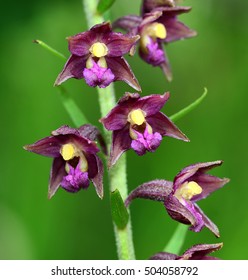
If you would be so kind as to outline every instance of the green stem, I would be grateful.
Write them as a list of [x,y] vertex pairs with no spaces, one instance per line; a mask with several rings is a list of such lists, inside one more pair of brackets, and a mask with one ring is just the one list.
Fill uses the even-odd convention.
[[176,113],[171,116],[170,117],[171,121],[175,122],[186,115],[198,106],[203,100],[206,96],[207,94],[207,90],[208,89],[204,88],[204,92],[201,97],[196,100],[188,106]]
[[[114,223],[114,229],[117,247],[118,258],[127,260],[128,259],[135,259],[134,247],[133,244],[131,222],[130,215],[128,225],[123,229],[118,229]],[[110,192],[114,191],[118,189],[121,195],[123,200],[125,200],[128,194],[127,182],[126,173],[126,158],[123,154],[114,167],[109,170],[109,176]],[[98,92],[101,114],[102,117],[106,116],[107,113],[116,105],[115,94],[114,88],[112,84],[106,88],[98,88]],[[86,17],[89,28],[96,24],[104,22],[104,18],[97,12],[97,8],[98,0],[83,0],[83,4]],[[109,151],[111,142],[111,133],[105,130],[106,139]]]
[[166,252],[175,254],[179,255],[182,247],[184,243],[188,229],[188,226],[183,224],[178,224],[178,225],[173,235],[167,244],[163,251]]

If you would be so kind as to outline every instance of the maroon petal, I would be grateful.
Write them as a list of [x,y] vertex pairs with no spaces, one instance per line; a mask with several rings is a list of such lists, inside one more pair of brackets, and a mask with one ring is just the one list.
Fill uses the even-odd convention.
[[207,255],[219,250],[223,247],[223,243],[218,243],[216,244],[200,244],[192,246],[192,247],[184,252],[183,255],[178,258],[178,260],[193,260],[210,259],[217,259],[213,257],[208,257],[206,258]]
[[187,209],[186,207],[181,204],[177,198],[172,195],[170,195],[165,199],[164,204],[166,209],[171,218],[185,224],[190,224],[194,226],[197,222],[195,217],[192,213],[192,212]]
[[119,130],[123,128],[127,123],[127,120],[129,111],[128,107],[124,106],[119,106],[117,105],[104,117],[99,120],[104,126],[107,130],[111,130],[111,131],[115,130]]
[[188,142],[189,140],[186,135],[181,132],[177,127],[166,115],[161,112],[159,112],[154,115],[150,116],[146,118],[147,122],[150,124],[154,131],[159,133],[163,136],[167,136],[171,137]]
[[65,166],[65,162],[62,157],[58,157],[53,160],[52,168],[51,169],[49,185],[48,190],[48,197],[49,199],[55,194],[61,183],[64,176],[66,176]]
[[167,92],[162,95],[156,94],[155,94],[143,97],[138,99],[136,103],[134,104],[133,109],[137,109],[138,108],[142,110],[146,113],[146,118],[150,116],[155,114],[160,111],[169,98],[170,95],[169,92]]
[[224,178],[222,179],[208,174],[204,174],[200,173],[201,174],[195,173],[197,174],[193,176],[192,175],[191,180],[194,181],[201,186],[202,190],[202,193],[193,197],[191,200],[191,201],[195,202],[197,201],[205,198],[210,194],[223,186],[230,181],[228,178]]
[[125,202],[127,208],[132,201],[133,200],[137,198],[141,198],[153,200],[158,201],[164,201],[167,196],[171,193],[173,187],[173,183],[169,181],[163,180],[154,180],[143,184],[139,186],[134,190],[130,193]]
[[74,36],[68,37],[69,45],[69,49],[72,54],[78,56],[85,56],[89,54],[89,50],[92,44],[99,41],[101,42],[102,37],[106,34],[104,33],[110,34],[108,33],[112,32],[111,26],[109,22],[105,22],[94,26],[89,30],[85,32],[81,33],[78,34]]
[[41,139],[33,144],[28,145],[24,146],[24,149],[31,152],[45,156],[50,157],[59,157],[60,155],[60,149],[63,143],[59,138],[52,136]]
[[166,6],[171,7],[175,6],[174,0],[143,0],[142,10],[142,14],[148,13],[149,12],[156,8]]
[[82,126],[78,129],[72,128],[66,125],[62,126],[56,130],[52,131],[52,135],[56,136],[57,139],[60,139],[62,145],[63,144],[70,142],[74,142],[79,148],[86,153],[94,154],[98,152],[99,152],[99,148],[97,146],[95,142],[97,135],[99,136],[100,132],[97,128],[89,124],[87,124]]
[[62,135],[66,135],[71,134],[80,135],[77,129],[69,127],[68,125],[64,125],[55,130],[50,133],[54,136]]
[[174,189],[176,189],[182,184],[186,181],[190,181],[191,177],[197,173],[198,172],[200,172],[202,174],[207,171],[222,164],[222,161],[218,160],[218,161],[202,163],[198,163],[190,165],[186,167],[179,172],[174,179]]
[[133,109],[135,104],[141,96],[137,93],[128,93],[126,92],[123,97],[119,100],[116,106],[104,117],[100,119],[100,122],[104,125],[107,130],[118,130],[123,128],[127,123],[128,116],[129,112]]
[[194,204],[194,205],[196,209],[201,215],[205,226],[212,232],[213,232],[216,237],[220,237],[219,229],[218,228],[204,213],[200,208],[198,205]]
[[98,156],[94,155],[87,155],[87,159],[89,167],[88,171],[89,177],[94,185],[98,196],[102,199],[104,194],[103,187],[103,166],[102,162]]
[[165,61],[159,65],[161,68],[164,74],[167,78],[169,82],[172,81],[173,78],[171,69],[169,61],[165,50],[164,51],[164,57]]
[[56,80],[54,85],[57,86],[64,82],[65,81],[70,78],[82,79],[83,77],[83,71],[86,65],[87,56],[82,57],[71,55],[65,65],[62,71],[58,76]]
[[126,92],[125,93],[120,99],[119,98],[118,105],[122,106],[126,106],[127,107],[131,110],[133,107],[133,106],[137,101],[140,97],[140,94],[136,93],[132,93]]
[[119,57],[124,55],[125,54],[129,53],[131,49],[135,44],[140,37],[139,35],[136,36],[124,35],[121,33],[115,33],[113,32],[107,35],[105,40],[103,36],[103,41],[105,41],[107,42],[106,45],[108,49],[108,53],[107,56],[110,57]]
[[167,19],[167,16],[164,21],[162,18],[159,21],[163,23],[165,25],[167,33],[166,38],[163,40],[162,41],[167,43],[183,39],[192,37],[197,35],[197,32],[193,30],[192,30],[181,22],[177,21],[175,18],[171,18]]
[[165,252],[160,252],[156,254],[149,258],[151,260],[176,260],[178,256],[175,254],[173,254]]
[[132,140],[130,136],[129,135],[129,125],[127,124],[123,129],[119,130],[113,131],[112,138],[112,144],[111,148],[109,161],[108,165],[109,167],[113,166],[122,154],[123,153],[131,147],[131,142]]
[[153,11],[153,12],[145,14],[139,28],[140,28],[140,31],[142,31],[142,28],[146,26],[146,25],[151,23],[155,21],[162,16],[162,12],[160,11]]
[[91,46],[96,40],[97,36],[98,35],[91,31],[85,31],[87,32],[80,33],[73,36],[68,37],[69,49],[72,55],[78,56],[82,57],[83,56],[89,55],[89,50]]
[[165,18],[169,18],[178,17],[176,16],[180,15],[184,13],[187,13],[191,11],[191,7],[181,6],[177,6],[173,7],[159,7],[153,10],[153,14],[155,12],[160,12],[164,15],[161,15]]
[[93,126],[90,124],[86,124],[78,128],[78,131],[81,136],[88,139],[92,141],[96,141],[99,142],[101,148],[103,153],[106,155],[107,155],[107,148],[105,140],[102,135],[100,131],[97,127]]
[[126,60],[122,57],[107,57],[106,55],[105,59],[106,57],[107,64],[115,76],[115,80],[120,80],[125,82],[130,86],[139,91],[141,91],[141,88],[129,65]]
[[133,34],[133,35],[137,34],[137,30],[135,33],[135,31],[140,24],[142,20],[143,19],[139,16],[133,15],[128,15],[120,18],[115,21],[114,20],[113,26],[114,30],[116,28],[120,28],[130,33],[128,34]]

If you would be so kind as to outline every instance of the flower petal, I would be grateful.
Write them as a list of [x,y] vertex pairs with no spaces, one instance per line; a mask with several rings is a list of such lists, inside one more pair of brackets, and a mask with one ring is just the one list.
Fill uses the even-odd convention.
[[167,43],[192,37],[197,35],[197,32],[193,30],[192,30],[181,22],[178,21],[174,18],[168,18],[168,20],[166,16],[166,18],[164,21],[162,17],[159,21],[164,23],[163,24],[166,26],[167,35],[165,39],[163,40],[162,41]]
[[70,142],[74,142],[80,149],[86,153],[90,153],[94,154],[98,152],[99,150],[95,142],[96,138],[93,137],[97,137],[97,130],[99,134],[100,133],[98,129],[90,124],[87,124],[82,126],[78,129],[72,128],[66,125],[62,126],[56,130],[52,131],[52,135],[56,136],[57,139],[60,139],[61,143],[61,145]]
[[183,255],[178,258],[178,260],[193,260],[210,259],[217,259],[209,256],[206,258],[207,255],[219,250],[223,247],[223,243],[218,243],[216,244],[198,244],[193,246],[189,249],[184,252]]
[[108,130],[118,130],[123,128],[127,123],[128,115],[129,113],[132,109],[134,105],[140,97],[141,96],[137,93],[131,94],[133,93],[125,93],[123,97],[119,100],[116,106],[104,117],[100,119],[100,122],[103,123],[104,127]]
[[160,252],[156,254],[149,258],[151,260],[176,260],[178,256],[175,254],[173,254],[165,252]]
[[106,156],[107,154],[107,148],[106,143],[100,131],[97,127],[93,126],[90,124],[86,124],[78,128],[78,131],[82,137],[84,137],[92,141],[98,141],[102,150],[102,151]]
[[197,204],[194,204],[194,205],[196,209],[201,215],[205,226],[212,232],[213,232],[216,237],[220,237],[219,229],[218,228],[204,213]]
[[111,26],[109,22],[103,22],[105,23],[98,24],[94,26],[89,30],[85,32],[80,33],[74,36],[68,37],[69,45],[69,50],[73,55],[80,56],[85,56],[89,54],[89,50],[91,46],[92,45],[97,42],[102,42],[102,38],[106,33],[108,34],[112,31]]
[[139,16],[135,15],[128,15],[120,18],[113,22],[113,25],[112,25],[114,29],[116,28],[120,28],[130,33],[128,34],[132,34],[134,35],[138,33],[135,29],[139,26],[142,20],[143,19]]
[[139,54],[142,59],[149,64],[155,67],[155,66],[159,66],[165,63],[165,58],[164,51],[162,45],[157,42],[158,41],[154,42],[151,38],[150,41],[146,46],[146,50],[143,49],[145,48],[140,47],[139,50]]
[[154,131],[159,133],[163,136],[167,136],[171,137],[188,142],[189,140],[186,135],[181,132],[177,127],[166,115],[161,112],[159,112],[155,114],[146,118],[147,122],[150,124]]
[[88,155],[86,156],[88,163],[89,167],[88,171],[89,177],[92,182],[94,185],[98,196],[102,199],[104,194],[103,187],[103,166],[102,162],[98,156],[94,155]]
[[71,55],[65,65],[62,71],[58,76],[56,80],[54,85],[57,86],[61,84],[65,81],[70,78],[82,79],[83,77],[83,69],[85,68],[86,64],[87,56],[81,57],[73,55]]
[[66,135],[71,134],[80,135],[77,129],[69,127],[68,125],[64,125],[55,130],[51,132],[51,135],[55,136],[62,135]]
[[187,224],[196,225],[197,221],[195,217],[190,210],[180,203],[178,199],[172,195],[169,195],[169,196],[165,198],[164,204],[166,209],[168,213],[171,217],[173,219],[184,224]]
[[48,198],[51,199],[51,197],[55,194],[59,187],[61,182],[62,182],[63,177],[66,176],[65,165],[65,161],[61,158],[63,157],[58,157],[53,160],[52,168],[51,168],[49,184],[48,191]]
[[125,82],[130,86],[139,91],[141,91],[141,88],[129,65],[127,61],[122,57],[110,57],[106,56],[106,61],[108,66],[111,70],[115,76],[115,80],[120,80]]
[[223,186],[230,181],[228,178],[224,178],[222,179],[208,174],[196,173],[196,175],[192,176],[191,180],[194,181],[201,186],[202,190],[201,194],[195,196],[190,200],[194,202],[205,198],[210,194]]
[[154,115],[161,110],[165,103],[166,103],[170,96],[169,92],[167,92],[162,95],[156,94],[154,94],[147,96],[139,98],[135,103],[132,109],[140,109],[146,113],[146,118]]
[[174,0],[143,0],[142,10],[142,14],[148,13],[154,9],[159,7],[166,6],[172,7],[175,6]]
[[164,59],[165,61],[159,65],[161,68],[164,74],[167,78],[169,82],[172,81],[173,78],[171,69],[169,61],[165,50],[164,51]]
[[123,153],[131,147],[131,142],[132,140],[130,136],[129,135],[129,126],[128,124],[122,129],[113,131],[112,138],[112,143],[108,165],[109,167],[113,166],[122,154]]
[[131,49],[135,44],[140,37],[139,35],[134,36],[126,35],[125,35],[121,33],[113,32],[105,36],[103,36],[103,41],[107,41],[106,45],[108,49],[108,53],[107,56],[110,57],[119,57],[124,55],[125,54],[129,53]]
[[173,187],[173,183],[169,181],[163,180],[154,180],[143,184],[139,186],[130,193],[127,198],[125,202],[126,207],[128,207],[131,202],[135,199],[137,198],[141,198],[153,200],[158,201],[164,201],[167,196],[171,193]]
[[104,126],[107,130],[111,130],[112,131],[122,129],[127,123],[127,117],[128,113],[127,108],[120,106],[117,105],[117,106],[112,109],[107,115],[99,120]]
[[186,181],[190,181],[192,176],[199,172],[202,174],[207,171],[213,168],[222,164],[222,162],[223,161],[219,160],[218,161],[202,163],[198,163],[190,165],[184,168],[178,173],[174,179],[174,191]]
[[165,26],[167,34],[165,39],[161,40],[162,41],[168,43],[174,41],[192,37],[196,35],[197,35],[196,31],[192,30],[185,25],[181,22],[177,20],[177,16],[181,14],[189,12],[191,9],[191,7],[162,7],[155,9],[157,10],[161,12],[162,12],[162,16],[156,21],[160,23],[161,23]]
[[52,157],[59,157],[60,155],[60,149],[64,141],[60,141],[63,140],[53,136],[49,136],[38,141],[33,144],[28,145],[24,146],[24,149],[31,152],[45,156]]
[[180,15],[184,13],[187,13],[191,11],[191,7],[181,6],[175,6],[173,7],[159,7],[153,10],[153,14],[155,12],[161,12],[162,14],[162,16],[169,18],[178,17],[176,16]]
[[154,10],[154,11],[150,13],[146,13],[144,16],[142,21],[139,27],[142,32],[142,28],[146,26],[145,25],[149,24],[155,21],[162,16],[162,12],[160,11],[158,11]]

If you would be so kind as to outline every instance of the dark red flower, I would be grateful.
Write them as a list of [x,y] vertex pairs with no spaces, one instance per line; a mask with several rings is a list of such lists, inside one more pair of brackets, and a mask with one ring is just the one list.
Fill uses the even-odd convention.
[[143,155],[147,151],[154,152],[159,146],[163,136],[167,136],[186,141],[190,141],[175,125],[167,116],[160,111],[168,99],[169,97],[169,92],[162,95],[156,94],[142,97],[137,93],[126,93],[119,101],[117,105],[106,116],[100,120],[107,130],[113,131],[112,144],[111,148],[109,165],[112,166],[116,162],[123,152],[131,148],[139,155]]
[[105,22],[94,26],[89,30],[68,38],[69,48],[71,55],[65,65],[64,68],[55,81],[55,85],[59,85],[70,78],[80,79],[84,78],[87,84],[93,87],[98,86],[104,88],[114,81],[121,80],[125,82],[135,89],[139,91],[141,90],[139,84],[126,60],[123,57],[123,55],[129,53],[139,38],[139,36],[124,35],[121,33],[113,32],[109,22]]
[[139,52],[142,59],[153,66],[160,66],[167,77],[170,81],[172,77],[171,71],[168,59],[166,53],[163,48],[163,44],[166,44],[175,41],[191,37],[196,35],[196,32],[190,29],[177,19],[178,15],[189,12],[192,8],[188,7],[184,7],[174,6],[174,2],[166,0],[162,1],[153,1],[144,1],[142,8],[142,16],[131,15],[125,16],[116,20],[113,25],[115,27],[122,28],[132,35],[140,35]]
[[90,181],[94,184],[97,193],[100,198],[103,198],[103,165],[100,159],[96,154],[99,150],[95,142],[96,138],[100,137],[97,129],[90,125],[82,125],[79,129],[75,129],[68,126],[63,126],[52,132],[52,136],[44,138],[32,144],[24,146],[24,149],[41,155],[54,158],[50,174],[48,197],[51,198],[60,186],[69,192],[78,192],[79,190],[88,188]]
[[204,213],[196,203],[198,201],[207,197],[211,193],[222,187],[229,182],[229,178],[219,178],[205,173],[209,170],[222,164],[222,161],[213,161],[215,162],[198,163],[186,167],[179,172],[172,182],[164,180],[154,180],[143,184],[130,193],[125,203],[127,207],[133,199],[140,198],[150,199],[163,202],[168,214],[175,220],[182,223],[191,225],[190,229],[193,231],[198,232],[205,226],[218,237],[220,236],[218,228]]

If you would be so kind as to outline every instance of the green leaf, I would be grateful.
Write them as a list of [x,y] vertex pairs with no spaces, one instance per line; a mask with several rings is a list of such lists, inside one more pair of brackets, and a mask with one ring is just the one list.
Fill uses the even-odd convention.
[[63,86],[58,86],[58,88],[60,91],[60,96],[63,104],[66,110],[74,124],[74,125],[78,127],[84,124],[89,123],[84,115],[75,102],[68,93]]
[[204,88],[204,92],[201,97],[196,100],[191,104],[183,109],[176,113],[171,116],[170,117],[171,121],[175,122],[186,115],[198,106],[203,100],[206,97],[207,93],[207,88]]
[[[79,127],[80,126],[84,124],[89,123],[84,115],[70,95],[65,89],[63,86],[58,86],[59,92],[60,90],[60,95],[63,105],[70,117],[75,126]],[[65,60],[67,59],[64,55],[59,52],[40,40],[34,40],[34,43],[36,43],[53,54],[62,59]]]
[[188,226],[183,224],[179,224],[176,229],[173,235],[167,244],[163,251],[166,252],[175,254],[179,255],[182,247],[184,243],[186,236],[186,234],[188,230]]
[[105,12],[114,4],[115,0],[100,0],[97,6],[97,12],[101,14],[103,14]]
[[118,189],[117,189],[113,192],[111,192],[111,196],[110,197],[111,203],[112,217],[114,222],[119,229],[123,229],[125,228],[127,224],[129,219],[129,215],[127,209],[124,204],[123,200]]
[[56,50],[45,43],[43,41],[39,40],[35,40],[32,42],[36,43],[45,49],[58,57],[59,57],[64,60],[68,59],[62,54]]

